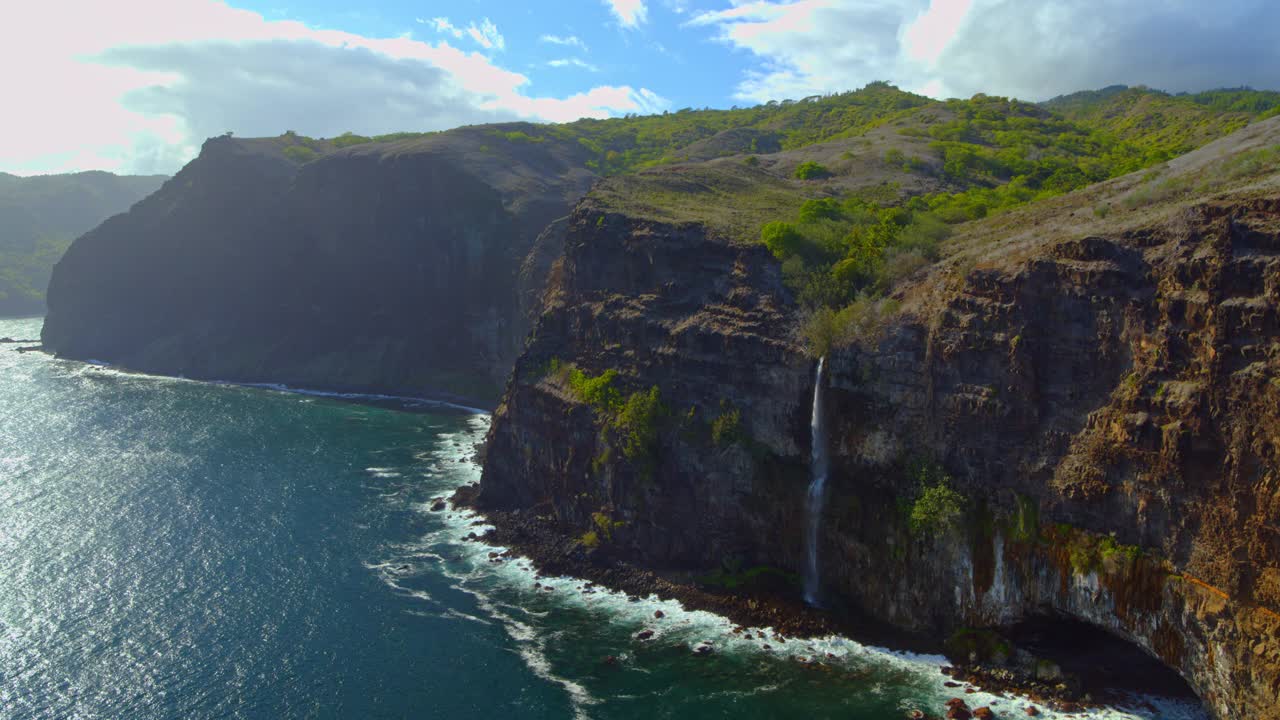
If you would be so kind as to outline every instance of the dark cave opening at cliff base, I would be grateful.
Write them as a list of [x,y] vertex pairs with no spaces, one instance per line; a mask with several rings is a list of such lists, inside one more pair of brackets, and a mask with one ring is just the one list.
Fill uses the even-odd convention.
[[1174,698],[1197,703],[1201,702],[1194,690],[1177,672],[1132,642],[1096,626],[1070,618],[1050,615],[1030,618],[1008,628],[1008,636],[1016,648],[1027,651],[1036,657],[1053,661],[1065,674],[1079,679],[1082,689],[1098,701],[1123,701],[1135,695]]

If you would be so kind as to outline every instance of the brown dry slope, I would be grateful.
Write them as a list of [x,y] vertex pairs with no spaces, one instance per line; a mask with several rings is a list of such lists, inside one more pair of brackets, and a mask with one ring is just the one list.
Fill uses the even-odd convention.
[[[944,261],[898,293],[903,308],[882,336],[836,350],[829,359],[832,474],[821,540],[823,581],[829,595],[904,629],[936,634],[1048,615],[1079,619],[1122,636],[1183,674],[1218,718],[1280,718],[1280,172],[1280,118],[1258,124],[1162,167],[973,224],[956,236]],[[490,433],[480,501],[492,507],[524,509],[574,537],[610,518],[609,555],[660,568],[715,568],[728,559],[798,571],[802,566],[813,367],[794,335],[798,311],[765,249],[732,241],[734,196],[693,223],[681,224],[607,186],[586,199],[571,220],[543,315],[514,373]],[[625,424],[592,407],[547,365],[554,357],[594,375],[616,369],[623,394],[658,386],[668,410],[652,443],[628,446]],[[923,490],[913,469],[922,461],[938,464],[961,496],[961,521],[913,531],[907,512]],[[661,202],[661,185],[688,183],[678,168],[645,178],[648,199]]]

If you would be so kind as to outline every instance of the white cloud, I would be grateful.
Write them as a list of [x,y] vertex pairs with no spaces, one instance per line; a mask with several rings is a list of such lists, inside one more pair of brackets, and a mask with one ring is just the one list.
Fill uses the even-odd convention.
[[428,21],[421,18],[416,19],[418,23],[431,25],[437,32],[442,33],[449,34],[458,39],[462,39],[465,34],[464,30],[453,25],[448,18],[442,17],[437,17]]
[[604,117],[615,114],[624,113],[653,114],[670,108],[670,101],[646,88],[634,89],[628,86],[603,86],[559,100],[543,98],[523,98],[517,108],[523,116],[544,118],[556,122],[565,122],[584,117]]
[[609,8],[622,26],[630,28],[635,28],[647,21],[647,8],[645,0],[602,0]]
[[547,66],[555,68],[575,67],[594,72],[599,72],[599,68],[595,65],[575,57],[556,59],[547,62]]
[[576,36],[559,36],[548,34],[540,36],[540,41],[546,43],[571,47],[576,47],[580,49],[584,52],[589,52],[589,50],[584,42]]
[[505,39],[499,32],[494,23],[486,17],[478,28],[474,22],[468,27],[467,32],[478,44],[487,49],[496,49],[500,51],[505,49]]
[[464,29],[455,25],[446,17],[436,17],[429,20],[416,18],[417,23],[432,26],[436,32],[459,39],[469,37],[486,50],[495,49],[500,51],[505,49],[505,39],[491,20],[487,17],[478,25],[473,21]]
[[[909,85],[926,82],[917,67],[906,67],[904,46],[900,39],[917,17],[928,17],[928,0],[889,0],[882,2],[837,2],[833,0],[759,0],[697,15],[689,25],[716,27],[720,41],[751,52],[761,60],[759,66],[749,71],[734,93],[738,98],[756,101],[799,97],[848,89],[876,80],[890,80]],[[950,0],[934,0],[935,6]]]
[[[364,133],[442,129],[464,124],[510,119],[561,121],[664,109],[664,101],[646,88],[602,86],[566,97],[540,97],[529,94],[530,78],[499,66],[480,52],[467,52],[451,44],[453,24],[438,25],[450,38],[428,43],[406,37],[376,38],[334,30],[316,30],[294,21],[268,21],[256,13],[232,8],[214,0],[127,0],[115,3],[79,0],[69,3],[28,4],[10,18],[17,27],[60,28],[58,33],[12,33],[0,47],[0,67],[34,69],[5,76],[6,132],[0,135],[0,169],[22,173],[93,169],[172,172],[193,155],[205,138],[231,129],[240,135],[274,135],[288,129],[315,136],[330,136],[349,130]],[[477,30],[496,50],[505,45],[493,24],[481,22]]]
[[1280,4],[1269,0],[1224,0],[1208,13],[1200,0],[1168,0],[1158,3],[1137,3],[1120,0],[732,0],[724,9],[697,14],[685,25],[714,28],[719,41],[754,55],[758,63],[746,72],[735,93],[737,98],[762,101],[853,89],[874,80],[888,80],[908,89],[936,96],[983,92],[1035,99],[1119,83],[1140,84],[1176,91],[1247,84],[1259,87],[1280,86]]
[[935,62],[960,29],[973,4],[972,0],[933,0],[929,7],[910,25],[906,27],[904,34],[906,54],[917,61]]
[[1198,0],[1167,0],[1157,3],[1132,3],[1115,0],[1045,0],[1033,4],[977,0],[957,36],[938,57],[936,70],[955,91],[968,94],[990,87],[1001,93],[1035,99],[1113,84],[1145,85],[1172,91],[1190,91],[1241,84],[1280,90],[1280,4],[1270,0],[1226,0],[1209,6]]

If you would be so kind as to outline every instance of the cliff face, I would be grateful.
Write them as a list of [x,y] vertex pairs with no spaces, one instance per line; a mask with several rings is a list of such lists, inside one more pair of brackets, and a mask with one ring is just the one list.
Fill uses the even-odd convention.
[[[1274,180],[1206,202],[1175,203],[1104,222],[1090,205],[1118,200],[1147,182],[1133,177],[1055,204],[981,224],[967,238],[986,245],[938,267],[899,293],[903,308],[883,332],[831,354],[828,406],[833,467],[820,542],[822,581],[829,596],[907,630],[943,636],[961,627],[1002,625],[1041,615],[1077,618],[1126,638],[1183,675],[1219,718],[1280,718],[1280,316],[1280,193]],[[554,274],[545,311],[513,375],[490,432],[479,502],[491,508],[525,509],[570,536],[583,536],[608,520],[610,553],[658,568],[772,565],[798,573],[802,567],[814,363],[793,338],[799,314],[764,248],[719,241],[703,227],[629,218],[587,199],[568,224],[565,260]],[[623,394],[658,386],[667,409],[649,453],[622,453],[628,438],[557,369],[567,362],[591,377],[616,369]],[[913,531],[908,514],[922,491],[915,469],[922,459],[944,470],[963,499],[961,520]],[[1203,158],[1189,157],[1170,173],[1206,173]]]
[[1128,638],[1180,672],[1220,717],[1274,717],[1280,690],[1280,543],[1275,531],[1280,515],[1278,438],[1277,291],[1280,287],[1280,201],[1261,200],[1201,206],[1156,227],[1048,243],[1043,253],[1011,268],[976,269],[935,298],[934,314],[903,323],[875,350],[842,352],[833,362],[834,450],[843,471],[833,497],[858,496],[868,483],[894,495],[894,458],[903,450],[937,457],[974,505],[962,542],[925,545],[900,536],[904,566],[891,573],[865,530],[866,510],[853,510],[833,521],[831,578],[879,615],[905,627],[1000,624],[1051,611],[1085,620]]
[[709,456],[701,452],[704,438],[672,432],[659,473],[646,473],[625,463],[599,463],[606,446],[593,411],[545,369],[555,359],[568,360],[592,374],[615,368],[632,379],[627,389],[640,390],[656,383],[673,411],[694,413],[698,422],[719,415],[727,402],[750,420],[753,435],[803,478],[804,468],[794,459],[802,453],[806,422],[800,407],[809,388],[808,362],[788,336],[786,296],[776,263],[764,248],[735,246],[708,237],[700,225],[677,227],[601,214],[586,206],[571,217],[564,265],[553,273],[546,309],[526,351],[518,361],[488,444],[481,502],[496,507],[552,506],[566,530],[581,532],[601,508],[618,508],[631,519],[624,534],[634,538],[636,550],[658,564],[697,565],[756,546],[754,529],[771,525],[785,516],[751,481],[754,464],[748,452],[735,444]]
[[[414,393],[452,392],[481,398],[494,397],[528,330],[517,281],[522,262],[543,227],[567,212],[593,179],[568,143],[508,143],[476,128],[403,142],[356,146],[299,166],[269,140],[210,139],[198,157],[152,197],[79,239],[54,270],[44,344],[62,356],[106,360],[139,370],[195,377]],[[543,277],[528,276],[522,294],[536,294]]]

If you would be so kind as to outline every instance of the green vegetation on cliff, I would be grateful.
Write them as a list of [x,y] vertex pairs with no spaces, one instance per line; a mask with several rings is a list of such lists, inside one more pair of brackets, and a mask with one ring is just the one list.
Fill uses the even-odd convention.
[[671,414],[662,400],[660,390],[656,385],[645,391],[637,391],[624,396],[617,386],[618,372],[611,368],[596,376],[589,375],[577,367],[553,359],[548,366],[547,373],[565,385],[578,400],[591,406],[601,418],[606,443],[604,453],[611,453],[615,447],[644,474],[652,472],[656,459],[659,436],[664,420]]
[[606,512],[596,512],[591,514],[592,527],[580,536],[577,540],[586,547],[593,549],[605,544],[612,542],[614,530],[625,526],[625,521],[614,521]]
[[953,528],[957,527],[964,515],[967,503],[965,497],[953,489],[951,479],[937,464],[921,464],[916,471],[917,489],[908,511],[908,524],[912,534],[929,535],[942,534]]
[[815,308],[844,306],[864,291],[882,294],[901,278],[938,258],[938,244],[950,233],[948,227],[937,215],[926,209],[912,209],[877,203],[856,196],[840,201],[830,198],[805,201],[794,222],[774,221],[763,226],[761,240],[782,264],[783,277],[803,305]]
[[[937,259],[939,242],[948,234],[947,226],[974,220],[1157,164],[1280,110],[1280,93],[1239,89],[1175,96],[1151,90],[1118,87],[1061,97],[1042,105],[987,95],[939,102],[878,81],[856,91],[726,110],[692,110],[552,125],[511,123],[458,130],[481,133],[482,149],[556,142],[576,146],[584,166],[605,175],[628,177],[625,183],[595,191],[605,206],[636,216],[671,222],[700,222],[733,240],[763,239],[784,264],[787,281],[806,308],[841,308],[864,292],[876,297],[889,291],[896,282]],[[370,137],[346,133],[328,141],[285,133],[286,156],[303,163],[328,151],[365,143],[410,140],[424,134],[404,133]],[[738,154],[744,162],[728,164],[702,162]],[[860,179],[881,176],[888,194]],[[689,162],[672,172],[636,172]]]

